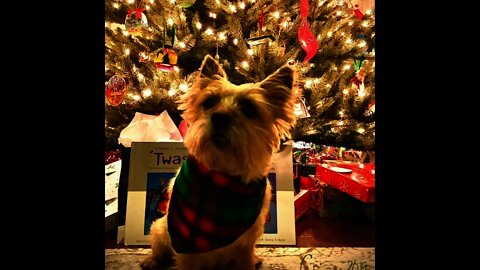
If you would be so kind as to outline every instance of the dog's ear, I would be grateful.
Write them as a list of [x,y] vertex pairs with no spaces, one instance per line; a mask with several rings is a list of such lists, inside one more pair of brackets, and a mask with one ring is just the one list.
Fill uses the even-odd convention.
[[265,90],[264,95],[267,101],[275,107],[281,108],[292,99],[294,93],[293,92],[295,77],[295,72],[289,65],[285,65],[269,76],[260,83],[260,86]]
[[200,68],[200,76],[202,77],[211,78],[215,75],[218,75],[224,78],[226,78],[226,73],[216,60],[208,54],[204,57],[204,59]]

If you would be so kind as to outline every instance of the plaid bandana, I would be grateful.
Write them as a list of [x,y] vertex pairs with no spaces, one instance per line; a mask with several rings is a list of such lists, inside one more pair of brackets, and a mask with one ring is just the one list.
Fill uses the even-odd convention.
[[177,253],[200,253],[226,246],[235,241],[254,224],[261,210],[266,187],[266,178],[246,184],[240,181],[240,177],[234,177],[221,172],[211,171],[189,156],[183,163],[174,185],[169,206],[168,223],[168,229],[173,247]]

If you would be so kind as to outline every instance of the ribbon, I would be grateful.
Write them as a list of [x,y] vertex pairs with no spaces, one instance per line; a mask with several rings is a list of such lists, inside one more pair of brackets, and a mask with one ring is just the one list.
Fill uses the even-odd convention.
[[146,8],[136,8],[138,9],[133,9],[128,11],[128,16],[131,16],[134,11],[136,13],[136,17],[139,18],[141,18],[142,12],[146,10]]
[[362,56],[361,55],[358,65],[357,62],[354,58],[354,66],[356,71],[358,72],[362,66],[363,63],[365,59],[365,55],[363,53]]

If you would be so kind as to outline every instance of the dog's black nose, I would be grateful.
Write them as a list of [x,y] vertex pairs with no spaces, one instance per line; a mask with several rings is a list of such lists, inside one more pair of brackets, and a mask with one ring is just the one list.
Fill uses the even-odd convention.
[[217,112],[211,115],[211,121],[214,128],[222,130],[229,127],[231,122],[231,116],[227,113],[219,112]]

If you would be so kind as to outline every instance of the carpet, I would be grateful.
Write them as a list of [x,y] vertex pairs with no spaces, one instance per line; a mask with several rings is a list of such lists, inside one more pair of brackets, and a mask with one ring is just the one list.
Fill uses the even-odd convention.
[[[358,248],[344,247],[322,248],[318,247],[312,248],[272,247],[260,247],[256,249],[256,254],[264,259],[261,270],[303,270],[312,269],[337,270],[358,269],[367,270],[375,269],[375,248]],[[123,249],[105,249],[105,270],[113,270],[140,269],[139,264],[142,260],[150,254],[151,250],[142,248],[127,248]]]

